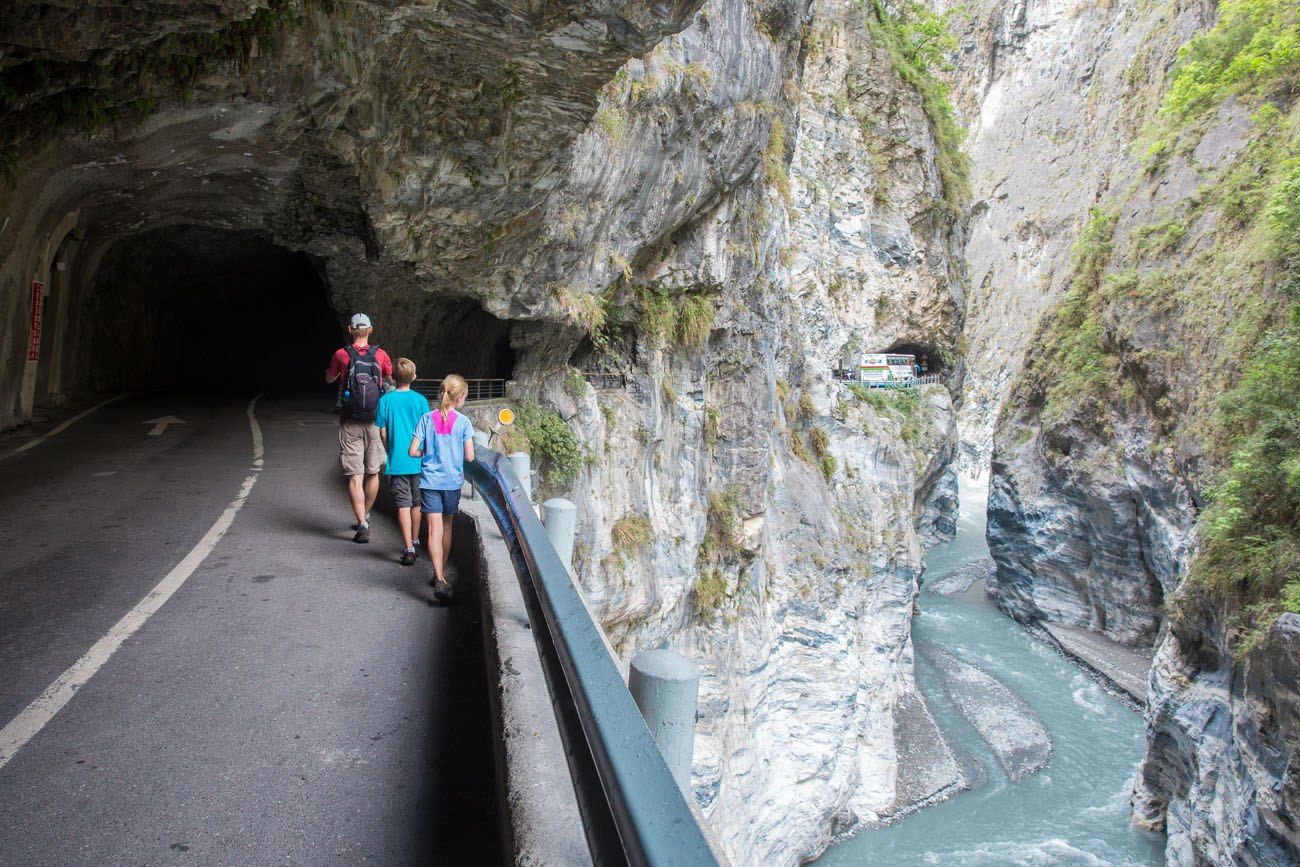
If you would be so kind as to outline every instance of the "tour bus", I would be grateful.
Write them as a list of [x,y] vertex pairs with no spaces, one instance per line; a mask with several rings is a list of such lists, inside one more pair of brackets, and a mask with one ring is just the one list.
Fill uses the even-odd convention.
[[864,356],[858,371],[858,381],[871,386],[886,386],[892,383],[902,383],[915,379],[915,356],[909,354],[890,353],[886,354],[872,354]]

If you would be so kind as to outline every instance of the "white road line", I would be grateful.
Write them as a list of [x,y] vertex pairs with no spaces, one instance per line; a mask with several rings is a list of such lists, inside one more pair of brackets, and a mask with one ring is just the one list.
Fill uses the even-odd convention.
[[247,412],[253,440],[254,460],[250,475],[244,479],[238,494],[194,548],[130,611],[123,617],[82,657],[61,675],[12,721],[0,730],[0,768],[4,767],[20,749],[52,719],[111,657],[121,645],[167,602],[211,552],[229,529],[236,515],[248,498],[262,468],[262,435],[254,413],[260,394],[248,404]]
[[60,433],[78,421],[107,405],[128,396],[128,392],[107,399],[67,420],[42,436],[32,440],[0,456],[0,461],[26,451],[42,443],[46,440]]

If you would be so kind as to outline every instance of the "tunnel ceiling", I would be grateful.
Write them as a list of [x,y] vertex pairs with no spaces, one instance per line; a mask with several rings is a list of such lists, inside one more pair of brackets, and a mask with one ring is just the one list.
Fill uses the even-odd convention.
[[[554,286],[589,253],[590,245],[544,232],[550,214],[571,204],[566,173],[576,141],[595,113],[599,93],[624,63],[688,24],[701,1],[549,4],[397,4],[342,0],[218,0],[205,4],[92,0],[86,3],[18,2],[0,10],[0,153],[18,180],[0,199],[4,214],[30,220],[32,235],[75,212],[94,257],[128,234],[179,224],[258,230],[288,248],[309,252],[326,262],[341,307],[379,304],[403,290],[474,294],[501,316],[536,317],[554,313]],[[12,232],[0,236],[0,251],[23,240]]]

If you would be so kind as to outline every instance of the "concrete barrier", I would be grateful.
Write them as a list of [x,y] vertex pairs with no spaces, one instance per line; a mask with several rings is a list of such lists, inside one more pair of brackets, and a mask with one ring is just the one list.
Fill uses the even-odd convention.
[[699,669],[691,660],[671,650],[661,649],[639,653],[632,661],[629,676],[629,689],[649,728],[672,775],[689,800],[691,795],[690,778],[698,703]]
[[576,505],[565,498],[552,498],[542,504],[541,519],[551,543],[565,566],[572,571],[572,560],[576,531]]

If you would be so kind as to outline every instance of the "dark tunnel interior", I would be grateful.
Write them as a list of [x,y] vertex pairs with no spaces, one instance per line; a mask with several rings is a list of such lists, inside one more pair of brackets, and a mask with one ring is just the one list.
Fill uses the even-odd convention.
[[415,348],[385,347],[394,358],[404,354],[415,360],[420,378],[439,379],[450,373],[457,373],[468,378],[511,379],[515,364],[515,353],[511,343],[512,322],[498,319],[487,312],[473,299],[461,298],[430,306],[423,331],[426,337]]
[[943,373],[943,366],[939,355],[931,345],[904,342],[895,344],[884,352],[907,354],[913,355],[924,368],[926,373]]
[[492,317],[472,298],[418,295],[418,305],[389,305],[384,309],[334,310],[322,271],[308,255],[283,248],[257,233],[183,224],[126,237],[109,248],[92,279],[77,322],[79,381],[97,392],[183,387],[203,390],[332,395],[335,387],[324,384],[323,375],[332,353],[347,342],[345,323],[353,312],[367,312],[375,322],[373,341],[395,359],[406,355],[416,362],[420,378],[436,379],[454,371],[468,378],[511,378],[516,360],[511,343],[512,322]]
[[308,257],[277,246],[256,233],[195,226],[174,226],[124,238],[107,251],[82,309],[80,343],[91,351],[81,354],[88,365],[83,381],[99,392],[185,386],[211,391],[262,390],[277,392],[322,393],[323,372],[331,352],[341,343],[340,317],[330,307],[326,285]]

